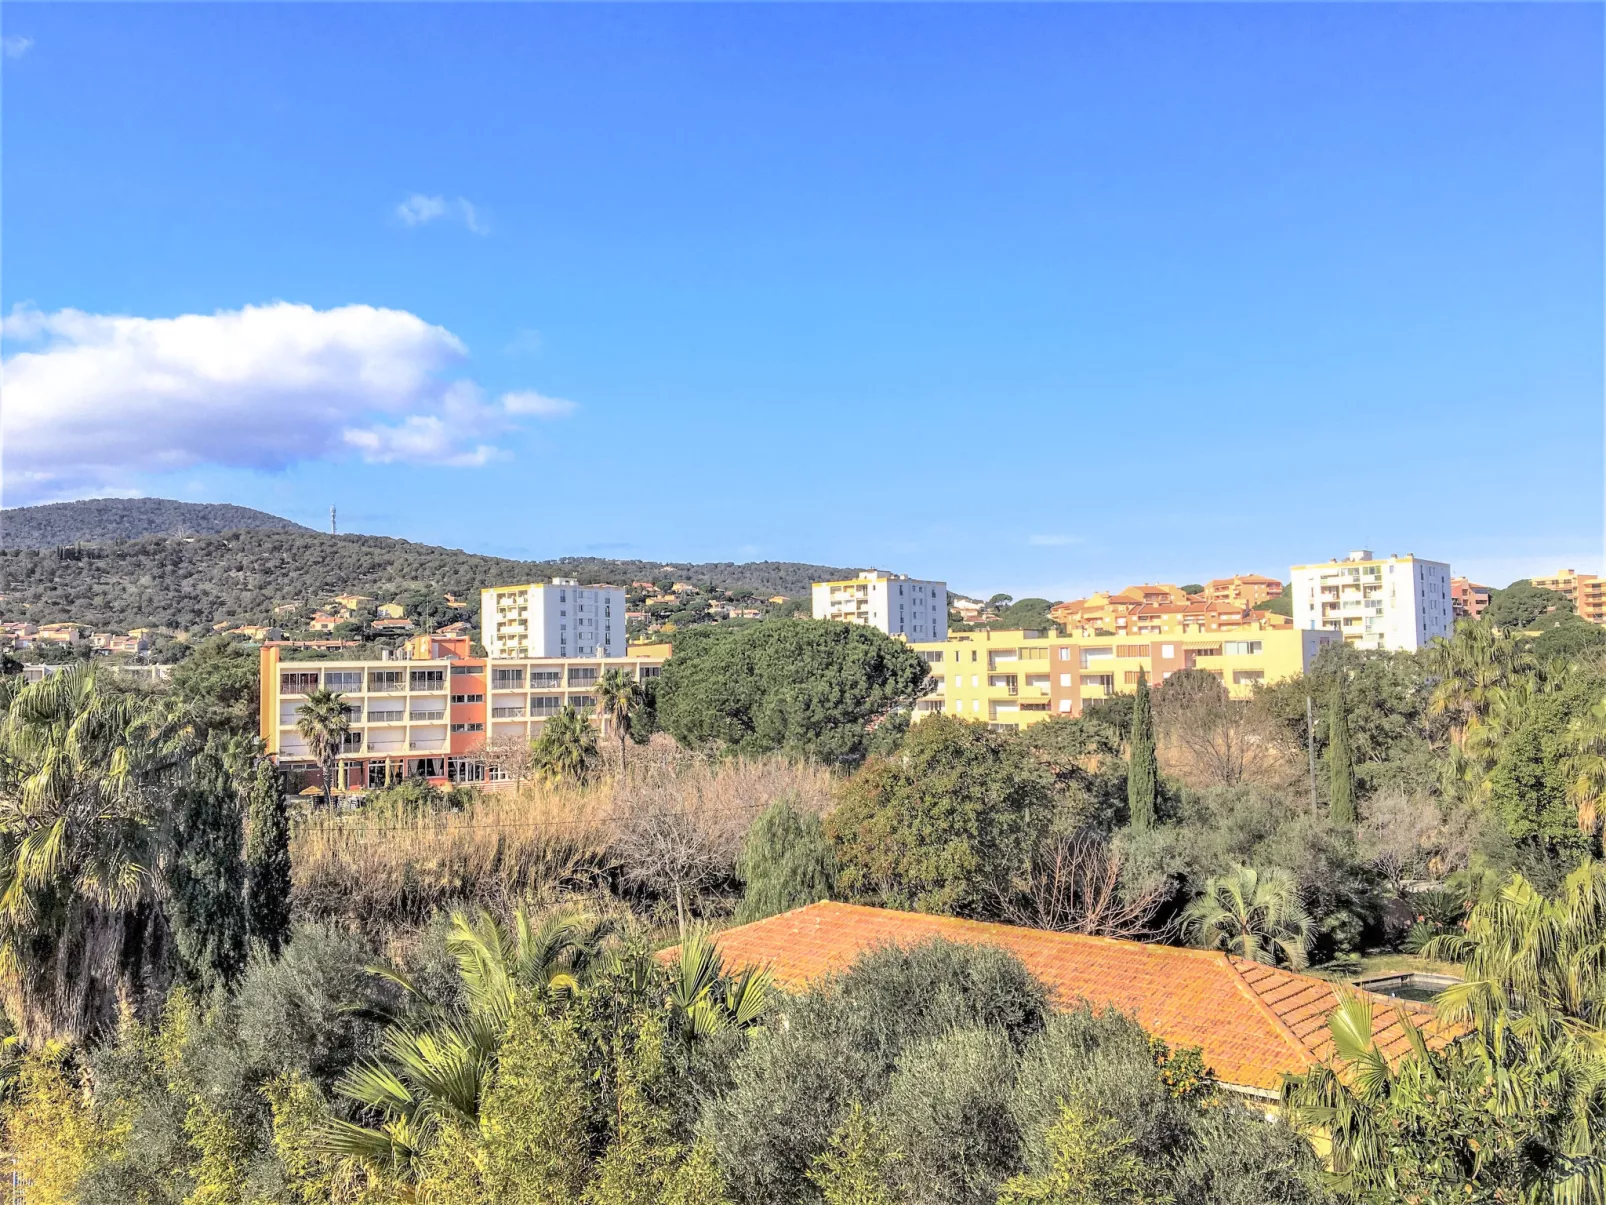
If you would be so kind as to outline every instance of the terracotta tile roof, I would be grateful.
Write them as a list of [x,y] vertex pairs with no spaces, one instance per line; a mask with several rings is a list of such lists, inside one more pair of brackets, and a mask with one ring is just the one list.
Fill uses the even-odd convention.
[[1389,998],[1212,951],[1058,933],[1013,926],[831,902],[823,902],[718,934],[716,941],[727,966],[767,965],[779,985],[793,989],[849,966],[864,951],[883,944],[912,945],[931,938],[996,945],[1015,955],[1052,993],[1061,1008],[1086,1000],[1096,1008],[1114,1007],[1174,1046],[1198,1046],[1220,1083],[1275,1093],[1284,1073],[1298,1074],[1333,1054],[1327,1016],[1351,993],[1374,1001],[1374,1032],[1383,1051],[1394,1059],[1409,1049],[1400,1019],[1407,1016],[1437,1047],[1452,1038],[1429,1005]]

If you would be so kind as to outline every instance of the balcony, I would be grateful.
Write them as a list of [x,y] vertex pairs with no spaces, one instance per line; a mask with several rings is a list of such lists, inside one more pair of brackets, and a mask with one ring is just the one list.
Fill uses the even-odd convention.
[[410,721],[415,722],[443,721],[446,714],[444,710],[415,711],[410,712]]
[[445,737],[412,739],[407,746],[412,751],[441,751],[447,747],[447,741]]

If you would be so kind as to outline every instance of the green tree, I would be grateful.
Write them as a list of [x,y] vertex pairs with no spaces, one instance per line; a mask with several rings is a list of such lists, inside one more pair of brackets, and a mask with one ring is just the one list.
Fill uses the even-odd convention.
[[1259,870],[1239,865],[1228,874],[1208,881],[1204,895],[1189,905],[1184,914],[1184,933],[1200,946],[1223,949],[1250,960],[1275,965],[1279,959],[1297,969],[1305,966],[1311,941],[1310,919],[1300,903],[1295,878],[1284,869]]
[[271,956],[277,956],[290,935],[292,885],[289,824],[281,780],[275,766],[264,756],[257,756],[245,775],[246,806],[244,898],[249,939],[262,943]]
[[1342,677],[1335,677],[1330,692],[1328,710],[1328,744],[1327,753],[1330,780],[1329,797],[1329,814],[1334,824],[1352,828],[1357,822],[1354,767],[1351,753],[1344,687]]
[[736,916],[737,923],[747,923],[832,897],[835,884],[836,859],[818,814],[798,811],[790,798],[780,798],[761,814],[747,833],[736,871],[746,886]]
[[1142,833],[1149,830],[1155,825],[1158,777],[1153,717],[1149,690],[1145,674],[1140,669],[1129,739],[1129,766],[1127,782],[1127,795],[1131,827]]
[[625,765],[627,739],[630,733],[632,718],[644,703],[644,694],[641,686],[629,672],[616,668],[605,671],[597,685],[596,696],[599,713],[610,722],[619,741],[622,771]]
[[1575,609],[1573,604],[1563,595],[1553,591],[1534,587],[1529,580],[1523,579],[1512,583],[1506,589],[1491,591],[1490,602],[1479,619],[1502,631],[1509,632],[1531,629],[1544,615],[1551,613],[1572,613]]
[[[1429,1205],[1563,1202],[1596,1205],[1604,1198],[1599,1148],[1601,1069],[1534,1055],[1534,1049],[1482,1031],[1434,1050],[1407,1018],[1400,1018],[1409,1044],[1404,1056],[1392,1058],[1375,1043],[1371,1002],[1354,997],[1345,1001],[1329,1019],[1336,1059],[1284,1084],[1283,1101],[1295,1125],[1325,1135],[1332,1174],[1346,1198],[1376,1205],[1407,1201]],[[1571,1109],[1581,1095],[1592,1102],[1581,1119]],[[1505,1027],[1519,1019],[1507,1013]]]
[[929,688],[928,666],[911,647],[872,628],[824,620],[776,620],[735,628],[718,625],[677,633],[674,654],[665,665],[658,689],[659,724],[684,745],[700,748],[712,744],[739,752],[790,751],[831,761],[857,760],[865,754],[867,724],[874,718],[909,705]]
[[219,635],[200,641],[190,654],[173,667],[171,682],[172,690],[189,708],[196,721],[203,727],[243,735],[253,735],[257,732],[260,685],[259,654],[253,646]]
[[308,694],[297,710],[297,730],[307,744],[309,753],[321,769],[323,806],[327,810],[330,806],[338,755],[350,726],[350,718],[346,710],[343,696],[326,688],[320,688]]
[[186,983],[204,994],[219,986],[232,986],[243,968],[247,951],[246,876],[242,854],[244,821],[238,783],[249,767],[253,743],[214,732],[189,762],[184,784],[177,790],[171,810],[172,848],[166,872],[166,907],[179,969]]
[[1164,1205],[1173,1198],[1158,1189],[1156,1172],[1133,1151],[1134,1136],[1123,1132],[1111,1118],[1095,1116],[1078,1103],[1064,1103],[1046,1137],[1052,1166],[1045,1175],[1019,1175],[1006,1182],[998,1195],[998,1205]]
[[540,735],[532,744],[532,766],[551,782],[583,783],[594,773],[598,758],[596,733],[586,716],[571,705],[567,705],[555,715],[544,721]]
[[119,998],[143,1005],[148,974],[158,981],[166,968],[150,965],[162,936],[155,912],[158,876],[165,846],[162,816],[193,742],[168,711],[140,696],[103,688],[91,667],[74,667],[30,686],[16,676],[0,679],[0,962],[8,1016],[27,1038],[90,1035],[110,1023]]
[[1051,816],[1050,776],[1019,743],[962,720],[936,715],[914,725],[900,753],[892,759],[871,759],[844,787],[841,803],[825,822],[840,864],[838,883],[845,892],[895,907],[963,915],[985,912],[997,887],[1007,884],[1021,869],[1035,839]]

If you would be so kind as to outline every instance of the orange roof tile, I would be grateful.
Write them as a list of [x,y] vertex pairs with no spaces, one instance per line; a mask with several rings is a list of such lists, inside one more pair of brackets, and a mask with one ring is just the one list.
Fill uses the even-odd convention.
[[1015,955],[1048,988],[1061,1008],[1085,1000],[1097,1008],[1114,1007],[1174,1046],[1197,1046],[1220,1083],[1275,1093],[1284,1073],[1298,1074],[1333,1053],[1327,1018],[1349,993],[1373,999],[1375,1035],[1391,1060],[1409,1049],[1401,1019],[1407,1017],[1438,1047],[1453,1037],[1429,1005],[1388,998],[1218,952],[1093,937],[833,902],[822,902],[721,933],[715,939],[727,966],[768,965],[778,985],[793,989],[848,967],[866,950],[884,944],[912,945],[931,938],[996,945]]

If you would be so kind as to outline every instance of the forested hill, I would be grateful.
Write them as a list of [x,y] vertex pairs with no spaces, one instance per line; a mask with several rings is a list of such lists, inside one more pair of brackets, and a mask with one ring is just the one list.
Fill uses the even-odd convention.
[[232,504],[184,502],[158,498],[106,498],[47,504],[0,511],[0,546],[9,549],[50,549],[70,544],[156,536],[190,536],[213,535],[236,530],[311,530],[277,515]]
[[387,600],[409,590],[446,591],[472,599],[482,587],[568,576],[589,582],[673,579],[731,589],[745,586],[760,595],[806,596],[810,581],[853,574],[851,569],[786,562],[678,564],[652,561],[567,558],[545,561],[518,561],[370,535],[332,535],[300,530],[245,531],[186,538],[150,537],[79,548],[0,551],[0,617],[45,622],[69,619],[119,631],[143,625],[189,628],[224,621],[266,621],[275,603],[316,601],[349,590]]

